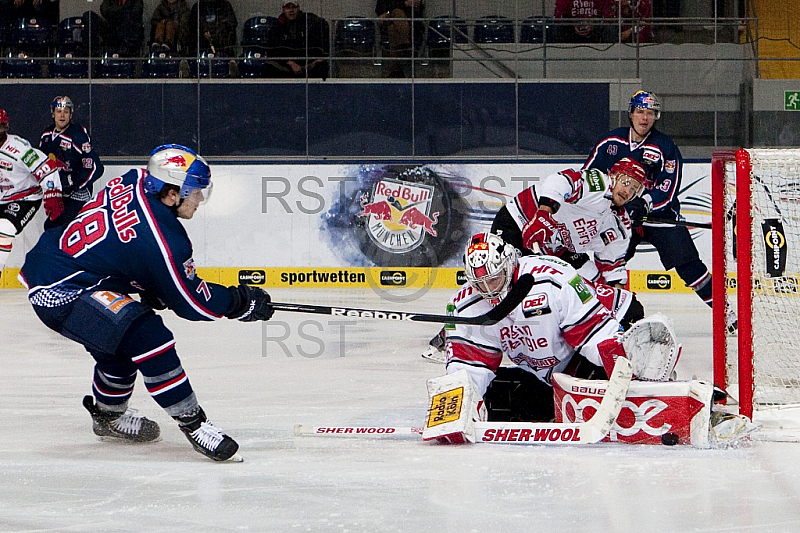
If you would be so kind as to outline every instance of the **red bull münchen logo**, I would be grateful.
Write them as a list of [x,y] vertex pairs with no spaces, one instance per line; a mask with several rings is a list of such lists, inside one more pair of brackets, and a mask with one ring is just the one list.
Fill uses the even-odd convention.
[[437,232],[434,227],[437,223],[439,212],[430,213],[434,187],[426,185],[389,179],[384,179],[373,186],[371,201],[362,201],[358,216],[369,217],[365,226],[369,238],[381,249],[394,253],[404,253],[414,249],[422,243],[426,234],[436,238]]

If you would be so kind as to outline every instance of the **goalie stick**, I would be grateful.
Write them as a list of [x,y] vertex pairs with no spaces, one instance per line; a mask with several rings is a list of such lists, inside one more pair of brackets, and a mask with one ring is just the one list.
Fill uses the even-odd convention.
[[524,274],[513,284],[508,295],[491,310],[485,314],[474,317],[456,317],[449,315],[441,315],[355,308],[272,302],[270,306],[277,311],[323,314],[335,316],[405,321],[429,322],[447,324],[490,325],[497,323],[504,318],[516,308],[528,294],[535,281],[532,275]]
[[[625,400],[632,377],[632,366],[626,357],[618,357],[602,400],[595,414],[589,421],[570,423],[502,422],[475,422],[475,443],[495,443],[533,445],[538,444],[577,445],[598,443],[606,437],[613,426]],[[308,426],[299,424],[294,426],[294,434],[298,436],[355,437],[401,439],[420,439],[423,428],[413,427],[378,426]]]

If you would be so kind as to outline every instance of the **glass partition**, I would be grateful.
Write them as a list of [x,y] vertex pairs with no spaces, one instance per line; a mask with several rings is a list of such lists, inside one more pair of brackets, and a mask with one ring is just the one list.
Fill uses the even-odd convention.
[[[459,157],[482,156],[515,157],[581,153],[593,142],[584,136],[627,122],[627,100],[635,89],[646,88],[660,95],[666,109],[659,127],[674,137],[689,156],[705,157],[713,148],[753,143],[748,110],[748,88],[758,75],[758,23],[737,0],[707,0],[689,4],[667,0],[558,2],[554,0],[426,0],[423,9],[398,10],[393,2],[366,0],[275,2],[204,0],[197,2],[44,0],[31,13],[3,7],[0,23],[0,105],[10,109],[14,130],[33,140],[49,119],[48,104],[56,94],[68,93],[77,105],[76,118],[91,131],[106,157],[140,157],[160,141],[186,142],[211,155],[266,158]],[[597,86],[608,99],[596,98]],[[166,6],[181,6],[177,15]]]

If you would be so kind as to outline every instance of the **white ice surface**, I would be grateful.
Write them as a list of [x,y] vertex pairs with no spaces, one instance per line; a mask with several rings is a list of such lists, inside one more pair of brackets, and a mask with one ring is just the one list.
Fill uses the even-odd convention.
[[[131,405],[161,424],[163,441],[144,445],[101,442],[92,433],[90,420],[80,401],[89,392],[93,361],[82,348],[46,329],[34,315],[21,290],[0,291],[0,327],[3,333],[0,369],[0,531],[43,532],[369,531],[504,532],[800,532],[800,444],[758,442],[730,450],[700,450],[684,447],[603,444],[581,448],[490,445],[442,446],[413,441],[386,441],[292,436],[292,425],[377,424],[420,426],[425,414],[425,380],[441,373],[441,368],[419,357],[437,326],[417,323],[358,322],[297,313],[278,313],[270,323],[188,323],[167,312],[160,313],[175,334],[182,361],[207,415],[240,443],[243,464],[214,463],[195,453],[169,417],[153,402],[139,379]],[[643,296],[648,312],[663,312],[673,319],[685,352],[678,366],[679,378],[711,378],[711,313],[694,295]],[[409,303],[382,300],[367,291],[274,291],[273,300],[441,312],[448,291],[432,291]]]

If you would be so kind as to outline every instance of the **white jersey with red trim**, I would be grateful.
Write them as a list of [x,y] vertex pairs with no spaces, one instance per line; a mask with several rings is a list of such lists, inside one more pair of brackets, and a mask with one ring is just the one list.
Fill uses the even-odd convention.
[[568,169],[550,175],[536,188],[531,187],[521,192],[506,207],[521,229],[535,214],[538,209],[539,198],[546,197],[558,203],[560,207],[552,217],[559,225],[560,230],[547,245],[547,252],[556,255],[563,250],[581,253],[592,252],[596,269],[582,267],[580,271],[583,276],[591,281],[598,281],[600,275],[605,283],[627,283],[628,277],[625,258],[632,231],[631,221],[624,208],[613,207],[611,199],[611,180],[607,175],[595,169],[581,171]]
[[[495,325],[485,326],[456,325],[447,327],[447,372],[451,373],[463,369],[469,372],[482,396],[506,354],[515,365],[534,374],[544,382],[550,384],[552,373],[563,371],[573,356],[578,352],[595,365],[603,366],[596,346],[601,342],[619,333],[622,328],[608,309],[597,299],[594,289],[566,262],[551,256],[527,256],[520,259],[516,276],[531,273],[536,280],[527,297],[506,317]],[[452,297],[450,304],[455,316],[473,317],[492,310],[493,304],[485,299],[468,283]]]
[[42,189],[43,181],[48,180],[43,184],[48,188],[61,188],[61,183],[57,166],[41,151],[31,146],[28,141],[16,135],[8,134],[6,139],[0,147],[0,203],[6,203],[16,201],[33,201],[42,199]]

